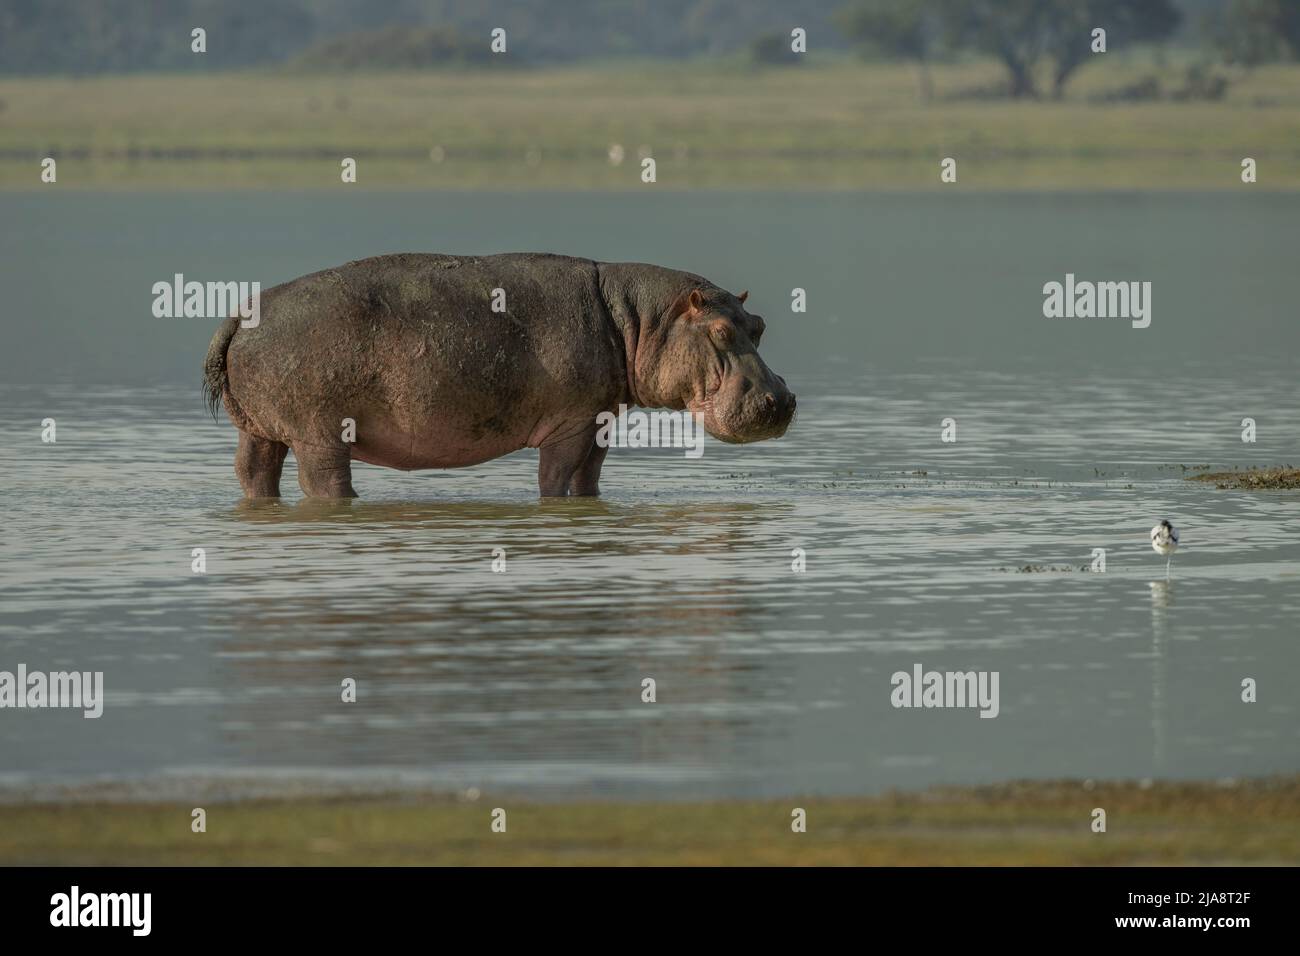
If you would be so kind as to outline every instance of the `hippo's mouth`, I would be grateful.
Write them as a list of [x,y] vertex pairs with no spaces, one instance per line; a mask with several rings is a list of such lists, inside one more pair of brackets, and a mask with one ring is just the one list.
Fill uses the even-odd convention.
[[715,439],[730,444],[743,444],[783,437],[791,420],[769,422],[757,421],[749,422],[738,420],[739,416],[729,415],[725,409],[720,410],[710,396],[705,400],[687,402],[687,408],[697,421],[701,421],[706,432]]
[[723,428],[715,409],[712,396],[701,400],[691,400],[686,403],[687,411],[704,429],[707,434],[720,441],[731,443],[739,443],[739,439]]

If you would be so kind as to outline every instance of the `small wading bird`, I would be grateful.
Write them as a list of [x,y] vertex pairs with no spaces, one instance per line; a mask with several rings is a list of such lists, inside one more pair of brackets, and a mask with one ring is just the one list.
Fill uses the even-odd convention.
[[1166,580],[1169,579],[1172,557],[1178,546],[1179,540],[1178,532],[1168,520],[1163,519],[1151,529],[1151,542],[1153,550],[1159,554],[1167,557],[1166,574]]

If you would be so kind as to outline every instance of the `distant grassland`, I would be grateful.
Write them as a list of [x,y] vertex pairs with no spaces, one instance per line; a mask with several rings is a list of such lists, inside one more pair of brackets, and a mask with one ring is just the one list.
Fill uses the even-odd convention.
[[[271,800],[207,805],[207,833],[191,833],[191,806],[168,804],[89,804],[0,806],[0,864],[73,865],[478,865],[1105,865],[1300,864],[1300,778],[1242,781],[1228,787],[1210,783],[1100,784],[1088,789],[1078,782],[1043,782],[865,798],[693,803],[545,803],[485,798],[473,803],[424,798]],[[807,832],[791,832],[791,810],[798,805],[807,811]],[[490,832],[492,808],[506,809],[506,833]],[[1091,832],[1093,808],[1107,811],[1107,832]]]
[[[1083,69],[1064,101],[1015,102],[987,94],[1002,82],[1002,71],[990,62],[935,67],[935,100],[922,104],[913,67],[842,61],[763,70],[695,62],[458,72],[339,74],[256,73],[0,79],[0,189],[38,189],[41,158],[58,158],[58,188],[323,188],[340,186],[340,160],[357,159],[359,188],[566,189],[745,187],[795,189],[938,189],[940,159],[958,159],[958,189],[1240,189],[1240,160],[1247,155],[1259,161],[1259,189],[1300,189],[1300,66],[1275,66],[1236,76],[1223,101],[1097,103],[1092,98],[1158,72],[1166,90],[1180,85],[1183,66],[1109,56]],[[642,185],[638,152],[644,146],[658,162],[656,186]],[[622,144],[627,156],[617,167],[607,157],[612,144]]]

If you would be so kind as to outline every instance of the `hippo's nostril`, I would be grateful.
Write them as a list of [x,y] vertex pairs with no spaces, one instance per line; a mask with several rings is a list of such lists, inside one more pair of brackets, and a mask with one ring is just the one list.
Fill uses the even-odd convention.
[[774,411],[777,407],[777,401],[774,395],[769,392],[764,395],[763,399],[765,408],[769,411]]

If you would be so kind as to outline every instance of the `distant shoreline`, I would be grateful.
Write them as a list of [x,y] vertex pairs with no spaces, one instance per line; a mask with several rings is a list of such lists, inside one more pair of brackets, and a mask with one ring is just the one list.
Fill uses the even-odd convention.
[[[1300,159],[1295,150],[1295,118],[1300,109],[1300,65],[1274,65],[1235,76],[1222,100],[1108,100],[1116,91],[1155,74],[1174,84],[1183,65],[1119,57],[1082,71],[1064,100],[1012,101],[995,93],[1002,73],[991,61],[935,65],[935,98],[922,103],[911,66],[842,61],[818,66],[759,69],[635,61],[624,68],[581,66],[531,70],[313,74],[260,72],[0,78],[0,189],[262,190],[266,189],[655,190],[758,188],[891,191],[1300,190]],[[57,183],[42,183],[40,163],[46,156],[57,160]],[[339,166],[345,157],[357,160],[356,183],[343,184]],[[1241,163],[1248,156],[1259,164],[1256,183],[1241,182]],[[940,182],[940,161],[956,159],[956,183]],[[642,182],[644,158],[656,160],[655,182]]]

